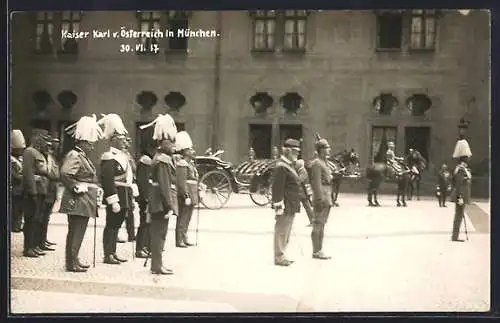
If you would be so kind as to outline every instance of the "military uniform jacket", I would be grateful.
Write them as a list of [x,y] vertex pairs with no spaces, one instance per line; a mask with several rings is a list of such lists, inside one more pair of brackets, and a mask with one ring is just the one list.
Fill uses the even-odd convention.
[[136,181],[138,188],[139,194],[138,198],[138,202],[148,203],[149,199],[150,183],[152,165],[152,161],[150,157],[146,155],[142,155],[139,160],[136,171]]
[[176,180],[176,167],[172,158],[173,157],[161,152],[157,152],[153,158],[152,162],[151,177],[151,184],[149,198],[149,209],[151,213],[156,213],[160,212],[167,213],[172,210],[176,216],[178,213],[177,193]]
[[332,196],[332,185],[333,175],[332,171],[327,162],[317,157],[313,162],[311,166],[311,183],[313,195],[313,203],[318,206],[322,206],[324,207],[333,205]]
[[[64,189],[61,200],[60,213],[90,217],[96,217],[99,200],[100,188],[98,188],[98,180],[95,167],[91,161],[79,147],[74,147],[66,156],[60,170],[60,179],[64,187]],[[75,188],[79,185],[87,186],[89,192],[75,194]]]
[[30,146],[31,147],[26,148],[23,155],[23,183],[24,193],[31,195],[46,195],[48,191],[48,187],[49,181],[48,177],[47,161],[44,155],[34,147]]
[[461,163],[462,164],[457,165],[454,171],[453,177],[454,183],[454,193],[453,198],[455,202],[461,197],[465,204],[469,204],[471,200],[471,194],[470,190],[471,182],[471,175],[470,171],[465,164]]
[[185,198],[189,197],[192,201],[193,206],[194,205],[198,204],[199,200],[198,183],[199,176],[194,161],[188,161],[184,159],[180,159],[176,165],[177,184],[179,200],[182,202]]
[[274,169],[272,184],[272,202],[274,206],[280,206],[284,207],[285,211],[293,212],[295,213],[300,212],[301,195],[303,191],[302,184],[299,176],[291,164],[292,163],[283,156],[276,162]]
[[47,198],[48,200],[53,202],[56,198],[58,185],[60,177],[60,171],[59,166],[56,160],[53,155],[49,154],[47,156],[47,165],[49,182],[48,187],[48,191]]
[[451,174],[447,171],[440,171],[438,175],[438,187],[441,189],[447,189],[450,184]]
[[15,196],[21,196],[23,192],[23,168],[22,157],[17,158],[11,155],[11,191],[14,197]]
[[295,167],[298,175],[300,179],[302,188],[301,195],[300,193],[301,198],[306,198],[310,195],[312,195],[312,191],[309,178],[309,174],[307,171],[305,166],[301,167]]
[[128,209],[133,208],[133,193],[132,189],[133,181],[133,175],[132,168],[129,161],[129,156],[127,153],[112,147],[101,156],[101,174],[100,179],[103,190],[103,197],[106,204],[109,208],[114,203],[119,203],[121,209]]

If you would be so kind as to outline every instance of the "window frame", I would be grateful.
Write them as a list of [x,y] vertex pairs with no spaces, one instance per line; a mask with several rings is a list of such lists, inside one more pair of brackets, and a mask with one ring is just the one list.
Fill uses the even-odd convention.
[[[277,44],[278,34],[277,30],[279,13],[277,10],[259,10],[257,11],[251,12],[252,20],[252,52],[272,52],[276,51],[278,47]],[[274,21],[274,30],[272,36],[274,39],[272,46],[268,46],[268,40],[270,33],[268,33],[268,21]],[[263,35],[265,38],[264,42],[267,46],[260,48],[256,46],[256,39],[257,35]],[[257,22],[264,22],[264,33],[257,33]],[[264,15],[259,15],[260,12],[264,12]],[[273,11],[273,16],[268,14]]]
[[[142,27],[144,23],[148,23],[148,30],[152,30],[155,23],[158,23],[159,28],[162,29],[162,21],[161,17],[162,13],[160,11],[156,11],[137,11],[137,16],[138,30],[142,32]],[[156,43],[159,47],[161,43],[161,38],[148,38],[144,37],[137,40],[137,44],[141,44],[145,47],[145,51],[136,51],[136,54],[140,56],[147,55],[154,55],[159,53],[159,51],[155,53],[155,52],[150,50],[150,43],[147,42],[152,42],[156,40]],[[147,13],[147,18],[144,18],[143,14]],[[156,13],[159,17],[154,17]]]
[[[402,52],[404,45],[404,14],[400,11],[383,11],[379,12],[376,12],[376,51],[381,52]],[[395,16],[399,17],[400,21],[400,32],[399,47],[395,47],[391,48],[391,47],[386,48],[381,46],[381,32],[380,19],[390,16]]]
[[[416,9],[417,10],[411,10],[409,16],[409,32],[408,45],[409,51],[417,52],[422,51],[424,52],[429,51],[436,51],[437,37],[438,14],[436,10]],[[434,29],[432,33],[432,47],[426,47],[427,37],[427,24],[426,22],[427,18],[431,18],[434,22]],[[417,18],[421,20],[421,31],[417,33],[413,32],[413,18]],[[419,35],[420,39],[421,47],[414,47],[412,41],[414,33],[415,34]],[[418,10],[421,10],[421,13],[414,13]]]
[[[34,13],[35,28],[34,30],[35,34],[34,53],[42,55],[53,54],[55,49],[55,40],[54,35],[55,27],[55,12],[47,11],[39,11]],[[50,49],[44,50],[42,49],[43,45],[42,44],[44,31],[47,27],[47,33],[49,33],[48,37],[50,44]],[[42,24],[43,28],[41,35],[38,32],[38,27]],[[50,25],[53,31],[49,32],[48,30]],[[43,14],[43,19],[40,19],[39,14]],[[40,37],[40,45],[38,44]],[[50,14],[51,18],[48,18]]]
[[[283,50],[287,52],[305,52],[307,44],[307,24],[308,12],[305,10],[289,10],[295,13],[292,15],[287,15],[287,11],[290,11],[286,9],[283,13]],[[286,29],[286,25],[289,20],[293,22],[294,29],[292,33],[287,33]],[[292,42],[297,44],[290,47],[286,47],[286,39],[289,35],[293,38]],[[304,27],[303,34],[300,33],[298,29],[299,22],[304,22]],[[302,34],[303,40],[303,47],[298,46],[299,39]]]
[[[188,11],[178,10],[173,10],[171,11],[166,11],[165,15],[166,17],[166,22],[167,30],[176,33],[177,27],[172,29],[173,22],[177,21],[177,22],[181,21],[185,22],[186,26],[185,28],[189,28],[190,20],[190,14]],[[183,53],[188,53],[189,47],[189,37],[179,38],[175,35],[174,39],[185,39],[185,48],[179,48],[181,49],[171,47],[170,37],[167,37],[166,44],[166,51],[170,52]]]
[[[60,28],[62,33],[64,24],[68,24],[68,32],[74,32],[75,23],[79,24],[78,25],[78,31],[81,31],[80,26],[82,18],[82,11],[63,11],[59,12],[60,18]],[[61,38],[58,53],[69,54],[78,54],[79,50],[78,45],[78,39],[74,38],[67,38],[65,39]],[[65,44],[69,41],[75,42],[76,46],[76,52],[71,52],[64,49]],[[65,19],[64,14],[69,12],[69,19]]]

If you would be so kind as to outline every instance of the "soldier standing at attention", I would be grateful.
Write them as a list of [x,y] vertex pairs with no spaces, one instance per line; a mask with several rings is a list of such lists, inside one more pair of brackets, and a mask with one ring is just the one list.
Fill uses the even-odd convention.
[[83,117],[76,123],[66,128],[66,130],[75,140],[75,146],[66,156],[60,170],[60,178],[64,187],[59,210],[54,210],[68,215],[68,233],[66,239],[66,257],[65,261],[66,265],[66,270],[70,272],[86,272],[90,265],[82,263],[79,258],[79,253],[86,231],[89,219],[97,217],[100,193],[101,189],[97,186],[98,180],[95,167],[89,157],[89,153],[95,148],[95,142],[102,138],[102,132],[96,121],[96,115],[91,117]]
[[12,206],[11,231],[17,233],[22,231],[23,219],[23,162],[22,156],[25,148],[26,148],[26,144],[24,136],[20,129],[13,129],[11,135],[11,200]]
[[48,241],[47,236],[51,213],[57,197],[58,187],[60,176],[60,172],[56,153],[59,147],[59,140],[57,137],[53,137],[50,142],[46,153],[47,165],[49,182],[48,189],[43,210],[43,220],[41,229],[41,233],[39,245],[38,245],[41,250],[48,251],[56,250],[52,247],[55,243]]
[[304,160],[300,159],[295,162],[295,168],[299,177],[301,181],[302,190],[300,196],[301,194],[301,203],[305,210],[309,220],[310,226],[312,225],[312,220],[314,215],[313,208],[311,203],[312,191],[307,170],[306,169]]
[[438,198],[439,206],[440,207],[446,207],[446,200],[447,200],[450,183],[451,174],[448,170],[448,167],[446,163],[442,164],[441,169],[438,175],[438,182],[436,192]]
[[458,164],[454,170],[453,177],[455,192],[453,199],[455,203],[455,211],[451,241],[462,242],[464,240],[459,239],[460,227],[463,219],[465,221],[465,205],[470,203],[470,196],[471,174],[468,165],[469,160],[472,155],[470,147],[466,139],[462,137],[457,141],[452,158],[458,159]]
[[103,234],[104,263],[116,265],[128,261],[116,255],[116,248],[119,230],[130,211],[133,207],[133,175],[128,156],[125,152],[127,132],[120,117],[115,114],[108,114],[97,122],[104,126],[103,132],[104,138],[109,139],[111,147],[101,157],[101,174],[100,179],[104,194],[103,196],[106,203],[106,223]]
[[23,176],[24,198],[24,215],[25,219],[24,232],[24,256],[29,257],[37,257],[46,254],[38,247],[41,237],[41,230],[43,219],[43,209],[48,188],[47,160],[43,154],[47,148],[47,143],[49,139],[49,134],[47,130],[41,129],[33,129],[32,136],[31,145],[25,149],[23,156]]
[[139,193],[138,197],[136,199],[139,205],[140,223],[137,231],[136,242],[136,258],[148,258],[150,255],[150,236],[149,232],[151,219],[148,208],[149,198],[149,189],[151,174],[151,169],[152,161],[149,155],[144,151],[138,161],[136,177]]
[[195,153],[192,141],[189,135],[186,131],[182,131],[177,134],[175,142],[177,151],[181,154],[182,158],[176,164],[177,168],[176,168],[178,195],[179,214],[177,218],[176,227],[176,247],[184,248],[194,245],[188,242],[187,233],[195,205],[199,204],[198,181],[198,173],[194,161]]
[[150,235],[151,237],[151,273],[158,275],[169,275],[173,274],[173,270],[164,267],[163,264],[162,254],[165,243],[168,227],[169,218],[178,214],[176,179],[176,167],[173,160],[173,155],[175,148],[175,139],[177,132],[175,122],[170,115],[166,114],[160,116],[151,123],[140,127],[142,130],[155,124],[153,139],[160,144],[152,162],[151,177],[152,181],[150,190],[149,205],[149,211],[151,215]]
[[316,142],[315,146],[318,156],[312,163],[311,168],[311,182],[313,194],[313,204],[314,208],[313,227],[311,234],[311,236],[313,247],[313,258],[325,260],[332,258],[325,255],[322,250],[324,235],[324,230],[329,214],[331,208],[333,204],[332,197],[332,184],[333,176],[331,168],[328,165],[328,158],[330,154],[330,147],[326,139],[321,139]]
[[[129,243],[136,240],[135,233],[134,203],[130,209],[129,208],[129,213],[125,220],[126,229]],[[129,163],[132,170],[133,178],[133,182],[136,183],[136,174],[137,166],[133,157],[130,152],[131,142],[131,138],[127,136],[125,143],[125,147],[124,151],[128,157]],[[133,196],[136,197],[140,194],[136,189],[137,184],[132,186],[133,191]]]
[[278,266],[288,266],[294,262],[285,258],[285,250],[288,244],[294,219],[296,213],[300,211],[300,204],[302,188],[300,179],[293,165],[297,160],[300,153],[300,141],[293,139],[288,139],[284,141],[283,149],[283,153],[276,163],[274,170],[272,186],[272,206],[275,212],[275,217],[276,221],[274,235],[274,263]]

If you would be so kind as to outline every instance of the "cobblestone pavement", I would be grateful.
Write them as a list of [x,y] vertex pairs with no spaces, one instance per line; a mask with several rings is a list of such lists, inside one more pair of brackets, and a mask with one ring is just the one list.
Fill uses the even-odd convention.
[[[199,246],[186,249],[174,248],[174,231],[175,221],[171,221],[164,258],[167,266],[175,271],[175,275],[160,277],[151,275],[141,259],[132,259],[132,243],[118,244],[118,253],[130,261],[119,266],[102,264],[102,234],[104,215],[97,220],[97,266],[82,274],[64,272],[64,243],[67,230],[64,215],[53,215],[49,232],[50,240],[57,242],[57,250],[41,258],[31,259],[22,257],[22,234],[11,234],[11,308],[13,313],[92,312],[223,312],[394,311],[485,311],[489,309],[490,281],[490,241],[488,206],[478,205],[467,219],[469,242],[457,243],[449,241],[454,207],[439,208],[435,200],[410,201],[408,208],[395,208],[393,197],[379,197],[383,205],[379,208],[367,208],[364,196],[344,194],[340,198],[341,207],[332,209],[325,236],[325,251],[333,257],[329,262],[311,259],[310,229],[305,213],[296,216],[288,253],[296,261],[291,267],[276,267],[272,262],[274,216],[270,208],[253,206],[248,196],[233,196],[227,206],[220,210],[201,210],[199,220]],[[92,263],[93,223],[90,223],[80,256],[86,261]],[[191,222],[190,239],[195,240],[196,215]],[[62,299],[67,299],[71,305],[63,305]]]

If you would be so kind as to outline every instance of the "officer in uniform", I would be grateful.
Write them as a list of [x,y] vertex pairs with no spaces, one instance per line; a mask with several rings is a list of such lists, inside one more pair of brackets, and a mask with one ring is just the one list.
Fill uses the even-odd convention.
[[163,267],[162,253],[165,243],[168,226],[169,218],[178,214],[176,178],[176,170],[172,155],[175,149],[175,139],[177,132],[175,122],[170,115],[166,114],[160,116],[151,123],[140,127],[143,129],[154,125],[153,139],[159,143],[158,149],[152,160],[150,196],[149,197],[149,211],[151,215],[150,235],[151,237],[151,273],[158,275],[169,275],[173,274],[173,270]]
[[325,260],[331,258],[325,255],[322,250],[323,244],[325,226],[328,219],[330,210],[333,204],[332,197],[332,186],[333,174],[331,169],[328,165],[328,158],[330,154],[330,146],[326,139],[319,139],[315,144],[315,146],[318,156],[312,163],[311,168],[311,183],[313,195],[313,204],[314,208],[313,227],[311,234],[313,249],[313,258]]
[[281,157],[277,161],[274,170],[272,185],[272,206],[275,212],[275,217],[276,221],[274,235],[274,263],[278,266],[288,266],[294,262],[285,258],[285,250],[288,244],[295,215],[300,209],[302,187],[301,181],[293,165],[297,160],[300,153],[300,141],[293,139],[287,139],[284,143]]
[[39,247],[39,243],[41,239],[41,231],[44,214],[43,210],[48,189],[48,185],[49,181],[48,176],[47,161],[44,154],[47,148],[48,139],[50,139],[48,131],[43,129],[33,129],[31,144],[23,153],[23,167],[24,205],[24,215],[25,219],[24,232],[24,256],[29,257],[37,257],[46,254]]
[[471,172],[468,167],[469,160],[472,155],[470,147],[466,139],[462,137],[457,142],[454,150],[453,157],[454,159],[458,159],[458,163],[453,173],[453,177],[455,192],[453,199],[455,203],[455,211],[451,241],[462,242],[463,240],[459,239],[460,227],[463,219],[465,221],[465,206],[470,203]]
[[133,174],[128,155],[124,152],[126,144],[127,131],[120,117],[115,114],[106,114],[97,122],[104,127],[103,132],[104,138],[110,140],[110,149],[102,154],[101,159],[101,173],[100,180],[103,190],[103,197],[106,204],[106,223],[103,234],[104,263],[109,264],[118,265],[127,260],[116,255],[116,248],[119,230],[125,219],[130,213],[130,209],[133,208]]
[[[134,207],[129,209],[129,213],[125,220],[126,229],[129,243],[136,240],[135,233],[134,211]],[[130,152],[131,142],[131,137],[127,136],[125,144],[125,148],[124,152],[127,154],[130,166],[132,170],[133,176],[133,181],[136,185],[133,185],[132,187],[134,190],[137,185],[136,180],[136,174],[137,166],[135,162],[134,158]],[[137,192],[133,192],[134,196],[138,196],[140,194]]]
[[436,194],[438,198],[439,206],[440,207],[446,207],[446,202],[448,195],[449,190],[450,192],[450,183],[451,175],[449,171],[448,172],[448,167],[446,163],[444,163],[441,167],[438,177],[436,190]]
[[67,271],[80,273],[87,271],[89,265],[82,263],[79,258],[79,253],[86,231],[89,218],[97,218],[98,207],[102,195],[101,190],[98,186],[98,180],[95,167],[89,157],[90,152],[94,149],[96,141],[102,138],[102,132],[97,123],[96,116],[90,117],[84,116],[76,123],[66,128],[66,130],[75,140],[75,146],[72,150],[68,152],[60,169],[60,179],[64,187],[59,210],[53,210],[68,215],[68,231],[65,250],[66,256],[65,262]]
[[58,185],[60,177],[60,173],[56,153],[59,147],[59,139],[56,137],[52,137],[45,155],[47,160],[48,178],[49,178],[48,189],[43,210],[43,219],[39,244],[39,249],[46,251],[51,251],[55,250],[52,246],[56,244],[47,240],[47,236],[51,213],[57,197]]
[[195,153],[192,141],[189,135],[186,131],[181,131],[176,136],[176,150],[180,153],[182,157],[177,163],[176,173],[177,179],[179,213],[176,224],[176,235],[175,239],[177,247],[183,248],[193,246],[193,244],[189,243],[187,237],[187,233],[194,208],[199,202],[198,182],[199,178],[195,163],[194,162]]
[[23,133],[18,129],[13,129],[11,135],[11,157],[10,155],[11,163],[11,201],[12,205],[11,230],[17,233],[22,231],[23,213],[23,203],[22,199],[23,195],[23,161],[22,157],[26,144]]
[[403,165],[402,167],[401,162],[405,159],[403,158],[397,157],[395,154],[395,146],[394,142],[390,141],[387,143],[388,149],[386,152],[386,159],[388,166],[391,166],[388,169],[394,170],[396,172],[395,174],[396,176],[400,176],[404,170]]
[[136,177],[139,193],[138,197],[136,199],[139,205],[140,223],[137,231],[136,242],[136,258],[148,258],[150,255],[150,236],[149,232],[151,219],[148,208],[149,198],[149,189],[151,174],[152,161],[149,155],[144,151],[139,159],[137,167]]

